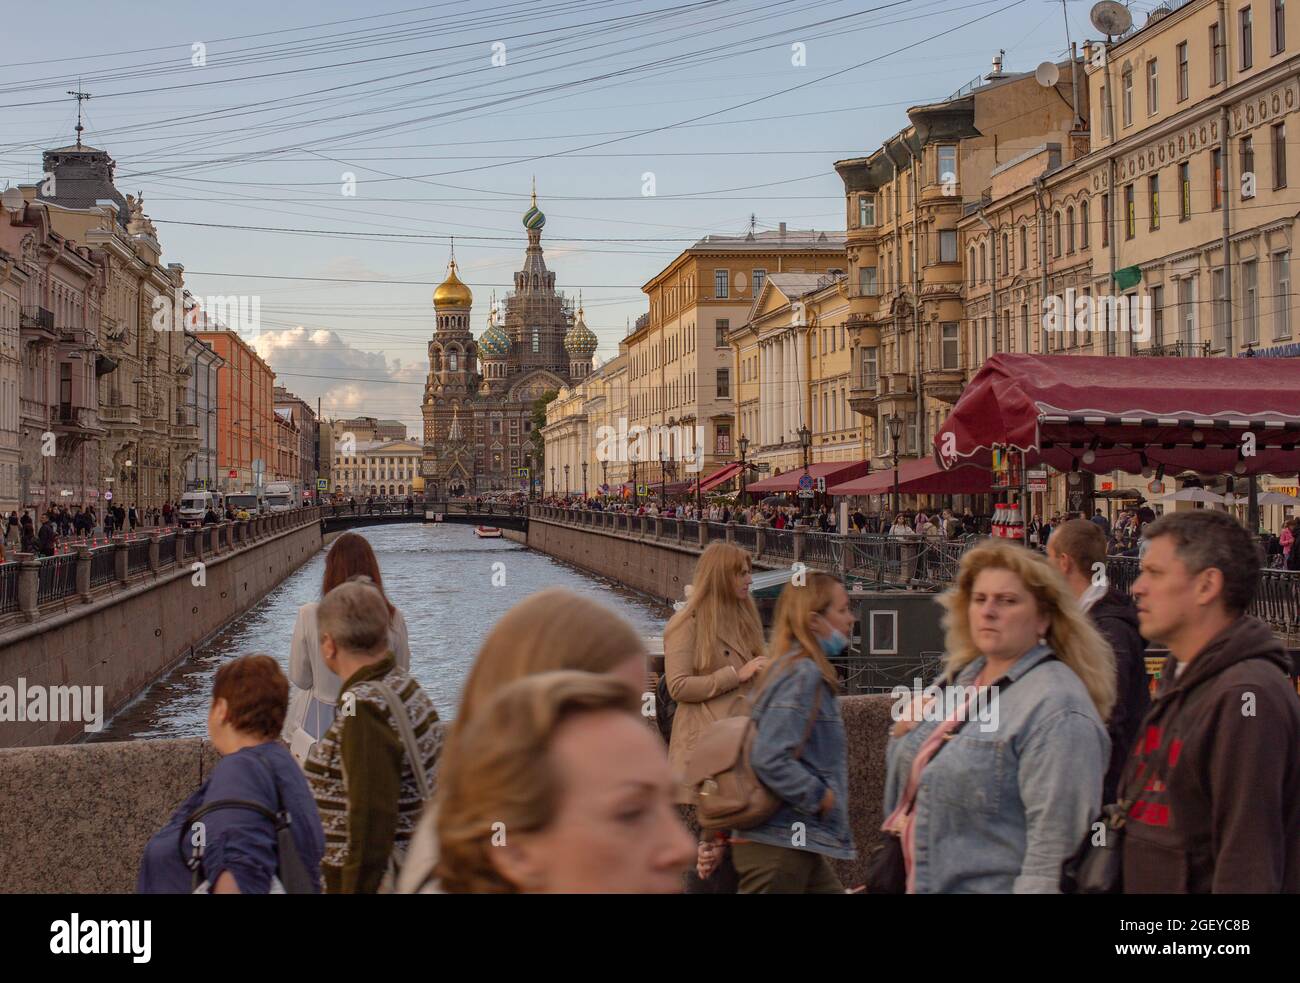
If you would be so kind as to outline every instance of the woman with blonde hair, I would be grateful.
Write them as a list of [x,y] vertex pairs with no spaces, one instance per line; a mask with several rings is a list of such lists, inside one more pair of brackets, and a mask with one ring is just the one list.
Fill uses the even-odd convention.
[[436,871],[447,893],[673,893],[681,889],[681,873],[693,858],[693,842],[675,813],[673,781],[661,742],[639,717],[640,694],[616,677],[573,671],[555,671],[518,679],[495,693],[463,728],[442,766],[437,831],[442,850]]
[[903,694],[894,707],[895,724],[887,751],[885,815],[886,850],[901,853],[900,882],[874,889],[925,893],[1058,893],[1061,867],[1082,840],[1101,805],[1103,779],[1110,756],[1105,723],[1116,698],[1112,651],[1077,605],[1064,579],[1042,555],[1012,543],[987,542],[965,553],[954,586],[944,597],[947,656],[939,700]]
[[[510,608],[489,632],[480,647],[464,687],[457,715],[451,723],[443,754],[450,755],[462,732],[501,689],[521,678],[557,670],[575,670],[614,677],[641,695],[646,685],[646,645],[631,624],[611,608],[567,589],[553,588],[534,594]],[[439,889],[434,873],[439,854],[436,807],[428,807],[421,818],[399,876],[398,893],[436,893]]]
[[[750,592],[751,560],[748,552],[720,541],[707,547],[697,563],[687,603],[664,628],[665,677],[668,693],[676,704],[668,755],[675,774],[682,775],[700,734],[716,720],[749,713],[747,697],[757,676],[768,664],[764,651],[762,622]],[[679,791],[679,801],[685,804],[693,800],[684,785]]]
[[739,876],[739,893],[844,893],[828,859],[854,859],[855,851],[848,818],[847,742],[838,702],[839,679],[830,659],[845,652],[855,618],[841,581],[828,574],[813,572],[802,586],[791,583],[783,589],[775,609],[771,647],[774,659],[760,680],[761,689],[752,714],[755,730],[750,759],[754,774],[782,802],[774,814],[759,825],[731,833],[733,861]]

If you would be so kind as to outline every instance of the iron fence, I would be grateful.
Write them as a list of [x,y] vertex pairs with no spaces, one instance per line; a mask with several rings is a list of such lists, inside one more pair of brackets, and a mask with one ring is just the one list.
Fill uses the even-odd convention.
[[128,545],[127,571],[129,576],[149,570],[149,540],[132,540]]
[[794,535],[792,530],[784,529],[766,528],[763,534],[763,555],[786,559],[793,561],[794,557]]
[[18,578],[19,564],[15,562],[0,564],[0,614],[18,610]]
[[77,555],[72,552],[39,559],[37,603],[41,604],[69,596],[76,593],[76,569]]
[[115,560],[116,548],[111,545],[91,550],[91,564],[90,587],[95,588],[111,581],[116,577],[116,564]]
[[177,534],[173,534],[160,537],[159,546],[159,561],[160,565],[172,565],[177,559]]

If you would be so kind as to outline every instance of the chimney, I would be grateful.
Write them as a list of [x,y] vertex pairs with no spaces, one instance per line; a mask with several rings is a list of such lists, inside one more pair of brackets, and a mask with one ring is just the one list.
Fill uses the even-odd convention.
[[786,233],[787,227],[786,222],[783,221],[779,223],[779,232],[780,238],[784,239],[786,237]]
[[1003,61],[1005,54],[1004,48],[993,59],[991,73],[984,78],[988,80],[1004,78],[1003,69]]

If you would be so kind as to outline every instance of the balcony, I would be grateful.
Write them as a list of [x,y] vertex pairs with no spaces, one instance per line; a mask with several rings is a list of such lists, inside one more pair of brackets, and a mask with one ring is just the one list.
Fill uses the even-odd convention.
[[20,413],[24,421],[37,424],[43,428],[47,425],[50,415],[50,407],[41,402],[26,398],[20,398]]
[[58,407],[54,430],[64,436],[83,439],[102,436],[107,432],[100,422],[97,412],[94,408],[64,404]]
[[960,396],[964,386],[964,374],[960,368],[940,368],[936,367],[924,370],[922,384],[925,395],[951,404],[955,403]]
[[874,415],[874,402],[878,392],[879,384],[877,375],[854,377],[852,385],[847,394],[848,403],[855,412],[869,416]]
[[140,424],[140,418],[138,410],[134,405],[109,405],[100,407],[99,412],[100,419],[111,426],[118,429],[131,428],[138,428]]
[[25,340],[46,341],[56,341],[56,334],[54,324],[54,315],[52,311],[33,305],[25,305],[21,308],[20,317],[20,332]]
[[1209,357],[1211,349],[1211,342],[1196,343],[1180,340],[1167,344],[1153,344],[1133,351],[1134,356],[1165,357]]

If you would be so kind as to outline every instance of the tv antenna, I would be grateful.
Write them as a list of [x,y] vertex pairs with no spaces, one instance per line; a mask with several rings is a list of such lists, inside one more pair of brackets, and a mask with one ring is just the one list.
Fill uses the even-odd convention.
[[82,146],[81,135],[84,129],[82,121],[82,110],[83,102],[92,98],[91,94],[81,90],[81,83],[79,79],[78,90],[66,90],[68,95],[73,96],[77,101],[78,120],[75,128],[76,134],[76,145],[79,150]]

